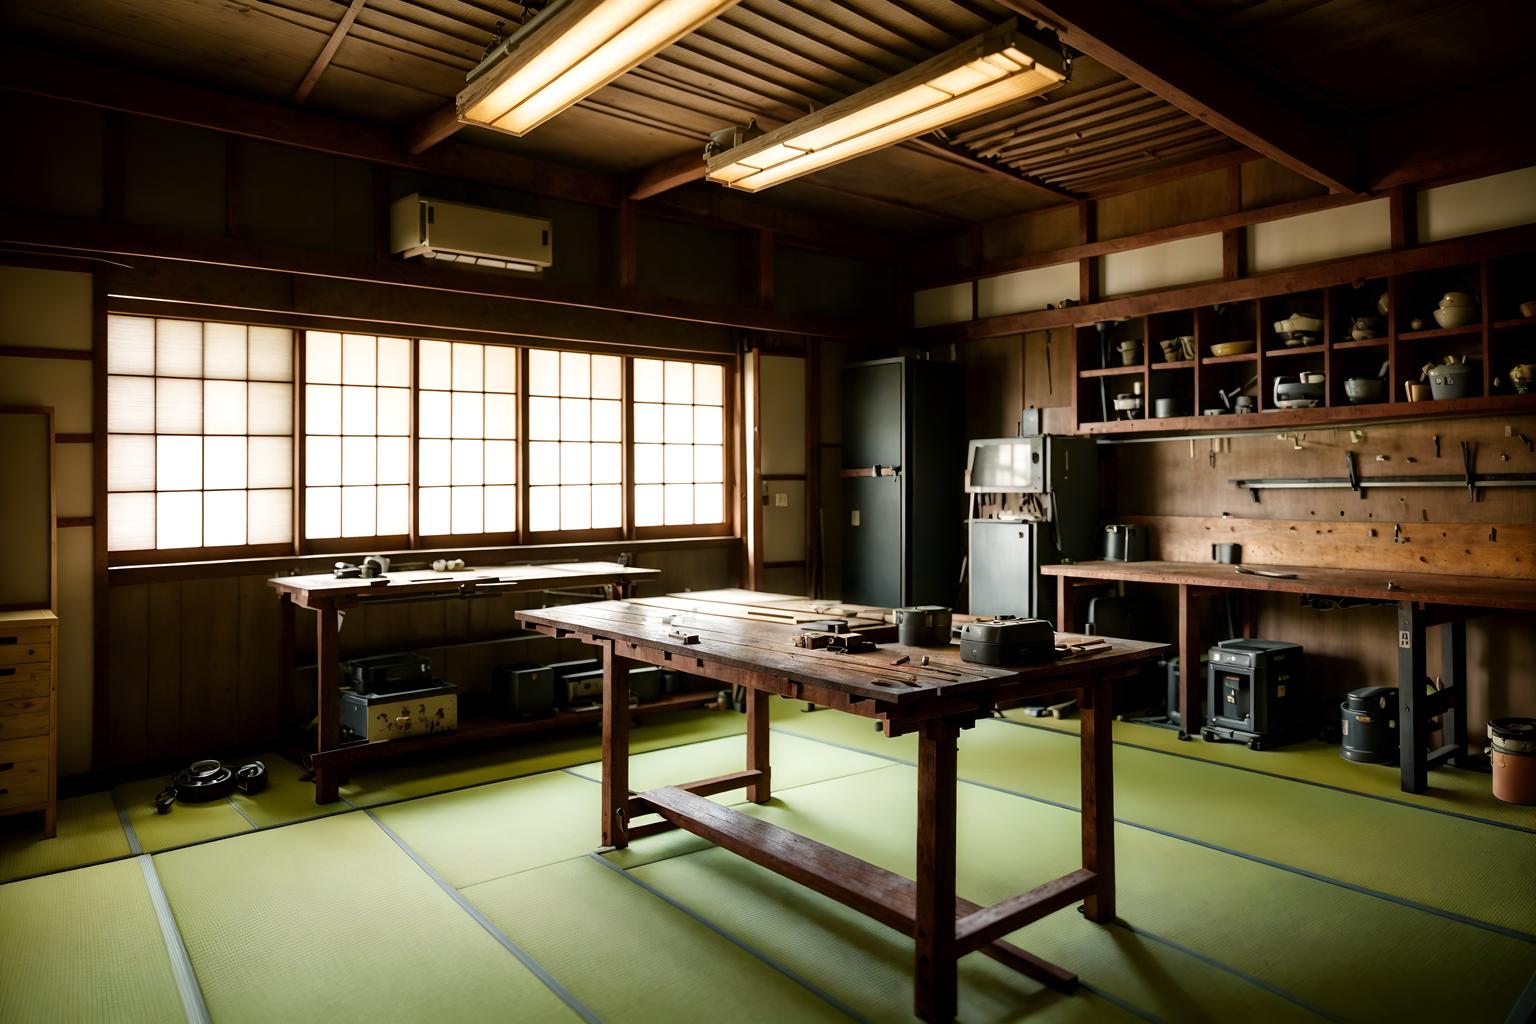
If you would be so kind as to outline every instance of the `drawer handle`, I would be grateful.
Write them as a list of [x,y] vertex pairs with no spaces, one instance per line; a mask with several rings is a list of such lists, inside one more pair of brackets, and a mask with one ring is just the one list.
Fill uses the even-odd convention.
[[13,667],[7,667],[5,668],[0,668],[0,676],[7,676],[14,675],[17,670]]
[[9,636],[0,636],[0,645],[13,645],[17,643],[18,639],[17,635],[11,635]]
[[4,796],[8,794],[9,791],[8,788],[0,788],[0,796]]
[[4,763],[0,763],[0,772],[8,771],[14,768],[14,762],[6,762]]

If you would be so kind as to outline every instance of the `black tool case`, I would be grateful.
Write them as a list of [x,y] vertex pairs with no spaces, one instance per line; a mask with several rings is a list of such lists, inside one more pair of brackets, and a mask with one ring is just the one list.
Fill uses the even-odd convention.
[[342,663],[344,677],[348,685],[360,693],[379,694],[401,693],[433,686],[430,658],[414,652],[351,659]]
[[994,666],[1007,666],[1047,661],[1055,656],[1055,633],[1051,623],[1041,619],[1002,619],[967,623],[961,630],[960,654],[963,661]]

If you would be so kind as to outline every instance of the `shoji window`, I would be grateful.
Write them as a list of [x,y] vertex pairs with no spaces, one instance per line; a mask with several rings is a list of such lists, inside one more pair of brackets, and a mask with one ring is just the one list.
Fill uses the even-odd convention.
[[624,522],[623,467],[623,362],[619,357],[534,349],[528,352],[528,528],[530,532],[618,530]]
[[633,363],[634,515],[637,528],[717,524],[725,522],[724,453],[724,371],[722,365],[671,360],[634,359]]
[[292,544],[293,495],[293,334],[287,329],[222,323],[112,315],[107,324],[108,546],[113,552],[253,547]]
[[340,538],[405,538],[409,533],[411,386],[411,345],[407,339],[310,331],[305,333],[305,538],[310,540]]
[[418,530],[423,537],[511,534],[517,531],[517,366],[519,350],[505,346],[423,340],[419,344],[418,389]]

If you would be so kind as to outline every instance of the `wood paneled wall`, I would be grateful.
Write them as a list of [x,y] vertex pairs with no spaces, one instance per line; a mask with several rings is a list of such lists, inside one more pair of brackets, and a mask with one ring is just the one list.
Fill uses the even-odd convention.
[[[313,685],[314,615],[301,609],[297,612],[298,673],[285,682],[279,670],[279,602],[263,575],[214,579],[115,585],[109,590],[110,658],[106,744],[107,770],[148,762],[258,752],[301,730],[315,713]],[[569,597],[528,593],[460,600],[416,601],[368,606],[346,614],[340,636],[342,657],[416,649],[431,657],[435,673],[461,687],[462,701],[485,693],[493,665],[518,661],[544,662],[589,656],[583,644],[523,634],[514,617],[519,609],[569,601]],[[663,575],[642,585],[641,594],[739,585],[740,545],[714,545],[647,551],[635,563],[659,569]],[[486,645],[440,646],[501,637],[516,639]],[[284,706],[293,708],[292,720],[284,720]]]

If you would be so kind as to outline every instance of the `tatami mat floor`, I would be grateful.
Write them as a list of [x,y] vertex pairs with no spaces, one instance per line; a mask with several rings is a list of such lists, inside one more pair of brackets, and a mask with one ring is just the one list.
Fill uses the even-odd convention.
[[[147,803],[160,779],[64,802],[58,839],[39,842],[8,822],[0,841],[0,894],[0,1021],[520,1020],[654,1021],[911,1020],[910,940],[683,832],[652,836],[620,852],[594,853],[599,787],[593,736],[357,773],[342,803],[319,809],[294,765],[274,757],[274,787],[261,795],[155,815]],[[1338,766],[1307,750],[1262,752],[1179,741],[1152,727],[1117,725],[1115,755],[1120,921],[1106,928],[1060,912],[1012,935],[1012,941],[1080,973],[1083,990],[1063,997],[976,955],[962,961],[962,1021],[1524,1020],[1536,963],[1536,811],[1484,802],[1487,779],[1437,771],[1431,797],[1399,799],[1365,768]],[[1077,865],[1077,744],[1067,725],[992,720],[961,738],[959,891],[989,903]],[[774,704],[774,801],[743,809],[907,875],[913,871],[915,743],[882,738],[866,721],[781,701]],[[636,729],[631,781],[636,788],[739,769],[744,752],[740,716],[698,712]]]

